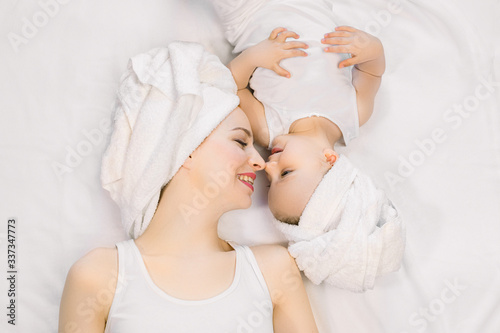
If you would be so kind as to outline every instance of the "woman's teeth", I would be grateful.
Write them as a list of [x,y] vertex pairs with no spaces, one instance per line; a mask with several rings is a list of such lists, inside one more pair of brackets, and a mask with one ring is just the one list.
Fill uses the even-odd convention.
[[252,185],[253,185],[254,181],[251,177],[242,175],[238,175],[237,178],[243,181],[247,182]]

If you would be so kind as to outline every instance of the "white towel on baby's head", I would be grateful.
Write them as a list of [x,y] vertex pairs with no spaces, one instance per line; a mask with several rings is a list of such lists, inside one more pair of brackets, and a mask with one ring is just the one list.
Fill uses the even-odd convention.
[[298,225],[291,225],[275,220],[276,227],[282,231],[289,241],[289,252],[296,260],[298,266],[313,283],[318,284],[325,282],[340,288],[358,292],[373,288],[376,277],[398,270],[401,264],[405,245],[405,233],[404,226],[398,212],[382,190],[377,189],[369,177],[359,172],[344,155],[341,155],[334,165],[325,175],[311,197],[302,214]]
[[237,88],[231,73],[216,56],[209,53],[199,44],[186,42],[174,42],[163,48],[158,48],[131,58],[128,65],[128,69],[122,78],[114,115],[114,127],[110,143],[102,159],[101,183],[121,209],[122,222],[126,230],[133,239],[143,233],[154,215],[159,200],[161,188],[168,183],[188,157],[218,125],[227,116],[238,106],[239,100],[236,94]]

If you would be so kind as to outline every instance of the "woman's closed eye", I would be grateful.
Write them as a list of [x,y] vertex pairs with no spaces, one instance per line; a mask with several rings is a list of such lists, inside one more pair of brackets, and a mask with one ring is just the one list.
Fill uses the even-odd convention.
[[235,140],[233,141],[235,141],[243,147],[243,148],[247,146],[249,144],[243,140],[237,139]]

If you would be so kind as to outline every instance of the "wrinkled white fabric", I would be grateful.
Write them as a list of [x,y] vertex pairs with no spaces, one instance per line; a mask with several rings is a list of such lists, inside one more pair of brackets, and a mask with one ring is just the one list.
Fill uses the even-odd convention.
[[215,55],[208,53],[199,43],[173,42],[166,47],[158,48],[131,58],[118,91],[118,98],[114,116],[114,127],[110,142],[102,160],[101,177],[102,186],[109,191],[112,198],[120,206],[122,222],[126,230],[132,238],[138,237],[146,229],[154,214],[159,200],[161,188],[168,183],[188,157],[224,118],[238,106],[239,100],[236,94],[236,85],[230,72]]
[[313,283],[318,284],[325,282],[340,288],[361,292],[374,287],[376,277],[398,270],[401,264],[405,246],[405,229],[399,213],[383,191],[376,188],[370,178],[357,170],[344,155],[340,155],[339,159],[326,174],[314,192],[302,214],[298,225],[288,224],[275,220],[275,225],[289,240],[289,252],[296,260],[298,266]]

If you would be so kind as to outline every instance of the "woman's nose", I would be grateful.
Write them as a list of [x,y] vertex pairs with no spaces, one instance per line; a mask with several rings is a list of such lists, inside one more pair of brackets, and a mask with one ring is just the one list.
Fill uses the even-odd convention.
[[259,171],[263,169],[264,169],[265,165],[266,164],[264,160],[261,156],[257,151],[258,150],[253,149],[253,152],[249,160],[249,163],[255,171]]

